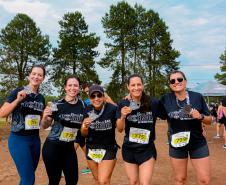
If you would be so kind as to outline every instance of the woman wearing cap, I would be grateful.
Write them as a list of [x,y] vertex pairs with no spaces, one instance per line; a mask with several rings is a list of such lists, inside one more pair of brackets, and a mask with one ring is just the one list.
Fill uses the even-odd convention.
[[209,153],[207,143],[205,137],[203,136],[202,123],[207,124],[211,124],[211,117],[207,106],[201,94],[194,92],[186,90],[186,86],[187,82],[186,78],[183,72],[179,71],[173,71],[169,76],[170,88],[172,92],[165,95],[161,98],[162,107],[160,111],[162,113],[162,117],[166,118],[169,124],[170,138],[169,153],[174,173],[175,185],[184,185],[186,181],[187,175],[188,155],[189,155],[193,166],[197,175],[197,180],[199,185],[210,185],[210,168]]
[[125,131],[125,135],[123,144],[122,149],[122,156],[124,161],[124,165],[126,173],[129,179],[129,183],[132,185],[149,185],[151,182],[153,171],[154,165],[157,155],[155,146],[154,142],[155,138],[155,126],[157,113],[158,101],[154,98],[149,96],[144,93],[144,87],[142,78],[139,75],[135,74],[128,78],[127,86],[131,100],[125,99],[119,102],[118,107],[117,116],[117,128],[119,132]]
[[79,79],[74,76],[70,76],[65,79],[64,88],[66,94],[64,98],[54,103],[55,106],[49,105],[45,108],[43,116],[42,123],[43,128],[48,128],[51,124],[52,128],[43,146],[42,154],[46,169],[49,180],[49,185],[58,185],[60,181],[62,170],[65,177],[66,184],[71,185],[76,185],[78,181],[78,167],[77,156],[74,148],[74,144],[78,131],[80,128],[82,123],[84,111],[84,105],[82,101],[78,98],[79,88]]
[[11,130],[8,143],[9,151],[16,165],[20,178],[20,185],[34,185],[35,181],[35,171],[37,167],[40,155],[40,149],[41,145],[39,135],[39,125],[41,117],[45,106],[45,102],[44,97],[40,94],[38,90],[40,85],[43,81],[45,76],[45,70],[43,66],[39,65],[34,65],[31,70],[29,77],[29,84],[23,87],[19,87],[12,91],[12,92],[8,97],[6,101],[0,110],[0,117],[8,117],[11,113]]
[[91,170],[95,180],[95,184],[105,185],[109,185],[111,177],[116,161],[117,146],[115,138],[115,132],[116,120],[115,116],[116,112],[116,107],[112,104],[105,102],[104,91],[102,87],[98,85],[92,85],[89,89],[89,94],[91,105],[86,108],[85,114],[85,118],[82,125],[81,130],[82,135],[87,137],[86,142],[87,153],[86,151],[88,165]]

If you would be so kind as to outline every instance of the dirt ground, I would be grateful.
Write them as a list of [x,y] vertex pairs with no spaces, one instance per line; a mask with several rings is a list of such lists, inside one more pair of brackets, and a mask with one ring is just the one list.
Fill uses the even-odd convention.
[[[156,128],[156,137],[157,135],[156,144],[158,155],[157,161],[155,167],[152,183],[152,185],[173,185],[173,175],[168,154],[168,146],[166,143],[166,135],[167,127],[166,123],[162,121],[158,121]],[[211,161],[212,185],[226,185],[226,149],[222,149],[223,143],[223,138],[217,139],[212,139],[215,134],[215,130],[213,125],[206,127],[207,137],[208,142],[210,151]],[[0,128],[0,185],[19,185],[19,177],[16,170],[15,166],[10,155],[8,151],[7,145],[8,143],[7,139],[9,134],[9,127]],[[121,155],[121,150],[118,151],[117,158],[118,158],[116,166],[114,170],[111,182],[112,185],[128,185],[128,181],[123,167],[123,163]],[[36,174],[36,185],[47,185],[48,181],[45,169],[42,158],[40,160]],[[92,174],[82,175],[80,172],[78,185],[89,185],[93,184]],[[196,183],[195,173],[194,172],[190,162],[189,161],[188,170],[188,176],[187,185],[195,185]],[[79,170],[80,170],[86,167],[86,162],[83,154],[81,149],[78,149],[77,153],[78,155],[79,166]],[[42,130],[44,131],[40,131],[42,143],[43,143],[49,131]],[[123,134],[117,134],[117,141],[121,146]],[[65,184],[64,178],[61,179],[61,185]]]

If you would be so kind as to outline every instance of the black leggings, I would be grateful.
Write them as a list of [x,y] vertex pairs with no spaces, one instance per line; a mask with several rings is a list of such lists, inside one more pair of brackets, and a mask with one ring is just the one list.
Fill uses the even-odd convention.
[[64,172],[65,179],[66,183],[66,185],[76,185],[78,181],[78,165],[77,156],[74,147],[74,143],[72,142],[69,143],[57,141],[52,141],[47,139],[44,144],[43,147],[42,152],[43,160],[45,164],[46,169],[49,180],[49,185],[59,185],[60,180],[62,171]]

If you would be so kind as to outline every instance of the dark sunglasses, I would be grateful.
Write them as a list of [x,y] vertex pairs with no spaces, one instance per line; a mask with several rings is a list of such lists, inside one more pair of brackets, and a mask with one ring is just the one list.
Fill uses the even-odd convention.
[[102,96],[102,94],[92,94],[90,97],[90,99],[95,99],[97,96],[97,98],[101,98]]
[[180,83],[181,82],[183,82],[184,78],[179,77],[175,79],[171,79],[170,82],[170,84],[175,84],[176,80]]

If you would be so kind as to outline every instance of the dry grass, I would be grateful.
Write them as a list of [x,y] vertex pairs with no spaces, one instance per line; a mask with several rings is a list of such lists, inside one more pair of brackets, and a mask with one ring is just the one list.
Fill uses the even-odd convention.
[[4,127],[8,125],[5,118],[0,118],[0,127]]

